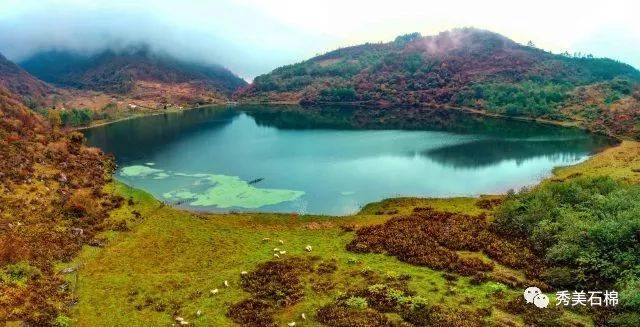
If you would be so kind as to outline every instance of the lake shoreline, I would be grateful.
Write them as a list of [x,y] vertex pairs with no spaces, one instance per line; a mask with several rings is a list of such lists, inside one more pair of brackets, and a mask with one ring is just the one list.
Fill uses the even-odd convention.
[[208,104],[204,105],[195,107],[189,107],[181,109],[173,109],[165,110],[158,112],[142,113],[107,121],[103,121],[93,124],[86,126],[81,126],[70,128],[70,130],[75,131],[82,131],[94,128],[99,127],[105,126],[124,121],[140,118],[157,116],[167,114],[178,113],[193,110],[206,108],[217,107],[224,107],[234,105],[232,104]]
[[[360,253],[349,250],[348,246],[357,236],[357,231],[368,226],[374,227],[401,217],[409,217],[428,208],[437,212],[474,217],[493,215],[493,205],[502,201],[504,194],[476,198],[460,197],[428,198],[391,198],[366,204],[357,214],[341,217],[318,215],[295,215],[284,213],[255,212],[247,213],[211,213],[165,205],[149,193],[114,180],[103,191],[128,200],[111,214],[110,221],[126,223],[127,228],[121,231],[105,233],[106,244],[100,247],[85,247],[72,262],[58,264],[57,270],[83,267],[63,278],[77,294],[78,301],[70,315],[81,326],[101,325],[107,315],[111,324],[132,325],[143,319],[148,323],[160,325],[173,321],[176,311],[140,310],[138,303],[150,298],[156,303],[166,303],[180,295],[181,317],[208,325],[229,325],[228,314],[231,304],[247,298],[241,287],[242,276],[253,273],[260,265],[284,262],[312,256],[335,266],[338,272],[325,275],[339,292],[360,283],[359,275],[365,273],[386,276],[411,276],[410,284],[418,294],[459,300],[460,294],[447,295],[450,275],[456,276],[464,282],[464,298],[471,298],[473,307],[484,308],[497,288],[509,298],[522,297],[521,286],[490,280],[477,284],[466,282],[469,278],[437,269],[406,263],[388,254]],[[640,180],[640,174],[633,174],[631,167],[640,167],[640,142],[625,141],[574,165],[554,168],[552,173],[532,188],[556,181],[567,181],[573,178],[608,174],[617,179],[637,178],[633,182]],[[284,314],[276,312],[273,318],[282,325],[305,312],[312,320],[317,309],[328,302],[326,293],[309,291],[302,302]],[[499,273],[517,277],[518,284],[529,285],[531,281],[512,269],[496,264]],[[158,286],[178,282],[181,288],[158,292]],[[590,322],[588,315],[577,320]],[[481,251],[471,254],[484,257]],[[189,294],[212,294],[204,297]],[[78,283],[78,274],[82,274],[82,282]]]
[[[532,186],[549,177],[555,167],[576,164],[613,145],[613,140],[592,136],[582,131],[518,122],[510,123],[503,119],[483,119],[484,115],[478,115],[447,109],[388,109],[384,115],[368,110],[349,111],[343,108],[305,109],[298,107],[267,108],[250,106],[234,108],[208,106],[208,110],[176,115],[165,118],[144,119],[110,128],[86,132],[88,143],[125,159],[119,164],[163,173],[155,178],[141,176],[137,179],[119,179],[125,183],[152,192],[158,200],[181,209],[220,214],[239,212],[312,212],[316,214],[345,217],[356,214],[367,204],[399,196],[417,198],[477,197],[504,193],[508,190]],[[359,184],[349,182],[349,165],[321,165],[314,169],[336,177],[335,187],[327,191],[320,190],[317,179],[311,178],[296,183],[302,176],[287,174],[263,175],[262,169],[270,170],[269,166],[259,165],[250,169],[230,169],[227,162],[254,160],[262,163],[260,149],[241,146],[228,146],[241,135],[264,139],[265,134],[254,135],[253,128],[267,126],[283,130],[298,130],[310,137],[317,137],[315,129],[362,130],[343,140],[347,145],[353,137],[361,155],[372,155],[379,152],[378,147],[386,149],[397,148],[392,152],[404,159],[406,152],[420,153],[420,160],[409,160],[411,172],[392,174],[362,173],[371,180],[363,185],[387,185],[374,191]],[[161,157],[145,162],[153,152],[140,151],[130,145],[130,140],[136,140],[150,150],[179,139],[194,126],[203,126],[199,122],[217,121],[215,131],[224,126],[235,126],[230,129],[234,134],[214,132],[194,143],[173,150],[200,149],[209,157],[227,153],[224,157],[219,157],[217,171],[227,171],[226,176],[244,176],[231,184],[235,185],[263,176],[282,181],[265,185],[268,192],[282,191],[284,185],[292,190],[302,190],[316,194],[299,202],[279,201],[263,208],[230,205],[223,209],[218,209],[209,190],[190,190],[192,186],[180,186],[174,181],[183,175],[180,165],[165,166]],[[504,160],[503,169],[508,168],[513,173],[499,181],[479,180],[469,188],[460,187],[460,179],[473,178],[474,169],[493,169]],[[430,181],[435,170],[455,171],[456,167],[467,168],[466,172],[453,174],[448,187],[437,187]],[[307,151],[309,158],[321,158],[333,149],[334,137],[325,142],[326,136],[314,141],[318,143]],[[300,144],[300,137],[284,136],[268,138],[277,149],[308,147],[308,143]],[[202,164],[188,165],[190,174],[198,173],[200,179],[223,178],[211,173]],[[211,203],[208,208],[202,208],[184,205],[191,202],[163,197],[165,193],[200,199],[198,203]],[[460,135],[467,142],[456,139],[440,144],[444,139],[436,133],[433,137],[442,141],[429,141],[433,132],[446,132]],[[343,162],[340,158],[349,158],[351,149],[331,153],[337,163]],[[561,152],[573,155],[565,160],[549,159],[548,155]],[[294,172],[296,165],[313,166],[313,161],[306,160],[292,165]],[[523,166],[514,162],[532,159],[531,164]],[[253,188],[245,184],[247,190],[262,192],[263,187]],[[395,134],[405,135],[398,144]],[[279,161],[292,162],[283,155]],[[395,131],[380,134],[379,129]],[[469,156],[484,160],[468,160]],[[317,201],[318,196],[324,197],[325,201]],[[162,132],[172,137],[161,137]],[[416,162],[427,165],[416,166]],[[542,135],[545,142],[539,142]],[[233,150],[241,147],[241,152]],[[244,153],[256,153],[249,156]]]
[[[358,216],[369,207],[381,203],[389,201],[405,201],[416,200],[439,201],[447,202],[462,199],[473,199],[477,200],[487,198],[495,199],[504,197],[508,192],[502,192],[498,193],[484,193],[475,195],[445,196],[441,197],[433,196],[404,196],[383,198],[377,201],[369,202],[361,206],[359,210],[348,214],[339,215],[333,214],[323,214],[313,213],[303,214],[304,216],[330,218],[346,218]],[[181,204],[177,204],[171,203],[154,195],[148,191],[132,185],[123,180],[116,177],[114,172],[112,177],[118,182],[134,190],[148,194],[158,202],[174,209],[183,211],[194,214],[200,214],[218,216],[239,215],[290,215],[294,213],[259,211],[237,211],[233,210],[225,211],[212,211],[205,209],[199,210],[192,207],[186,207]],[[549,182],[564,180],[558,176],[561,171],[574,171],[580,166],[593,160],[596,160],[599,155],[622,148],[624,143],[634,141],[623,141],[593,154],[581,161],[571,165],[565,166],[556,166],[547,174],[538,179],[532,181],[521,188],[535,188]],[[579,173],[573,173],[565,178],[579,176]]]
[[[370,106],[362,104],[352,103],[322,103],[311,105],[301,105],[300,103],[291,101],[265,102],[246,102],[240,101],[223,104],[210,104],[194,107],[190,107],[182,109],[175,109],[158,112],[137,114],[110,121],[105,121],[87,126],[82,126],[70,128],[73,131],[81,131],[138,118],[148,117],[181,112],[199,109],[215,107],[227,107],[241,105],[289,106],[292,107],[299,106],[303,108],[308,107],[316,107],[324,105],[334,106],[339,105],[347,107],[358,108],[372,107],[373,110],[385,110],[389,108],[378,106]],[[562,121],[529,117],[519,117],[487,112],[483,110],[465,107],[423,105],[412,108],[436,110],[452,110],[494,118],[515,121],[531,122],[541,124],[569,128],[577,128],[592,134],[605,136],[616,140],[619,142],[623,140],[631,140],[624,136],[593,131],[582,125],[577,121]]]
[[577,128],[588,132],[594,134],[606,136],[620,141],[629,139],[628,137],[600,132],[591,130],[577,121],[563,121],[521,116],[510,116],[502,114],[488,112],[483,110],[466,107],[462,107],[443,105],[436,105],[422,104],[418,106],[396,106],[388,107],[377,105],[372,105],[360,103],[327,102],[312,104],[305,104],[303,105],[298,102],[288,101],[260,102],[258,101],[241,101],[237,104],[250,105],[281,106],[299,106],[304,107],[335,106],[341,106],[357,108],[365,108],[369,107],[375,110],[385,110],[391,108],[412,108],[421,109],[444,110],[451,110],[480,115],[487,117],[516,121],[532,122],[542,124],[570,128]]

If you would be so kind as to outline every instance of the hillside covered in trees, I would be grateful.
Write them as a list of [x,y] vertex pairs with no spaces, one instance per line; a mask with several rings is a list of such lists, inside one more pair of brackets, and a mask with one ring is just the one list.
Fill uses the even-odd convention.
[[106,50],[102,52],[90,55],[81,54],[68,51],[49,51],[37,53],[20,63],[25,69],[35,76],[45,81],[58,85],[76,88],[83,88],[118,93],[130,92],[138,81],[157,81],[161,83],[194,83],[198,82],[210,90],[224,94],[228,94],[240,87],[246,85],[246,82],[222,66],[191,63],[178,60],[169,56],[155,53],[145,47],[136,47],[120,51]]
[[253,83],[235,94],[239,100],[247,102],[294,102],[304,104],[343,103],[386,107],[393,106],[445,106],[479,110],[493,114],[564,121],[574,121],[591,130],[610,134],[640,137],[640,72],[631,66],[613,60],[581,56],[557,55],[535,48],[532,44],[522,45],[496,33],[470,28],[463,28],[424,37],[417,33],[400,36],[390,43],[366,44],[339,49],[296,64],[280,67],[267,74],[256,77]]
[[207,103],[216,100],[226,100],[226,97],[240,87],[245,86],[246,82],[222,66],[201,64],[182,61],[166,55],[156,53],[144,46],[117,51],[107,50],[93,54],[84,54],[67,51],[57,50],[36,53],[19,64],[31,74],[45,81],[61,87],[102,92],[115,95],[127,95],[137,99],[152,99],[159,103]]
[[0,86],[12,94],[12,98],[28,108],[41,114],[54,126],[78,127],[130,117],[157,113],[168,110],[178,110],[205,104],[215,104],[226,103],[233,92],[247,83],[225,68],[217,65],[207,65],[187,62],[153,52],[145,47],[125,49],[120,52],[106,51],[92,55],[80,54],[61,50],[40,52],[21,63],[22,67],[12,62],[0,54]]
[[46,83],[34,77],[23,69],[0,54],[0,87],[4,87],[4,96],[9,97],[8,93],[12,93],[12,97],[16,97],[20,102],[24,102],[28,104],[32,104],[35,106],[44,103],[45,99],[54,91],[54,88]]

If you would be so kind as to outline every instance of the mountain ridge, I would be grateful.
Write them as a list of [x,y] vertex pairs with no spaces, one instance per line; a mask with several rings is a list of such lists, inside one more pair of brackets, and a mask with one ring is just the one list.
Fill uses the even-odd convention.
[[156,109],[171,106],[192,106],[200,104],[226,102],[231,93],[240,87],[245,86],[246,82],[222,66],[216,65],[208,65],[179,60],[166,54],[153,51],[145,45],[129,47],[121,50],[106,50],[90,54],[86,54],[64,50],[49,50],[36,53],[19,63],[29,73],[57,87],[72,92],[67,105],[74,107],[91,107],[97,110],[114,101],[121,102],[120,106],[135,105]]
[[0,85],[5,89],[5,93],[9,92],[16,96],[21,97],[20,101],[36,105],[44,103],[44,102],[48,95],[54,92],[54,87],[34,77],[22,68],[6,58],[0,53]]
[[[125,93],[131,89],[131,84],[137,80],[152,80],[167,83],[180,83],[196,81],[202,81],[217,89],[217,91],[228,94],[237,88],[247,83],[220,65],[207,65],[178,60],[168,55],[154,52],[143,46],[138,46],[117,51],[109,49],[92,54],[84,54],[63,50],[51,50],[36,53],[19,63],[26,70],[35,76],[43,80],[57,85],[120,93]],[[59,66],[50,67],[54,64]]]
[[423,36],[418,33],[405,34],[388,43],[370,43],[338,49],[299,63],[280,67],[267,74],[256,77],[251,85],[236,92],[235,98],[243,102],[281,102],[311,105],[331,103],[354,104],[382,107],[397,106],[420,106],[469,108],[500,115],[575,122],[588,129],[613,135],[640,136],[640,131],[635,122],[640,122],[640,71],[629,65],[605,58],[577,57],[553,54],[529,45],[521,45],[497,33],[473,28],[460,28],[430,36]]
[[56,125],[73,127],[86,126],[126,118],[131,116],[157,113],[164,110],[179,110],[205,104],[219,104],[227,102],[231,93],[246,82],[221,66],[200,64],[177,60],[169,56],[154,52],[145,47],[132,47],[119,52],[106,51],[93,55],[83,55],[60,51],[41,52],[23,63],[27,70],[0,55],[0,84],[4,103],[19,103],[45,116]]

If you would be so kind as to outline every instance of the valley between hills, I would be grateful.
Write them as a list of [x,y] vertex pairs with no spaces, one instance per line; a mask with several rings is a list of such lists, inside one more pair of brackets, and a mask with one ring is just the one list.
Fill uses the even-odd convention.
[[[0,56],[0,320],[11,326],[146,326],[150,325],[257,326],[630,326],[640,324],[640,145],[640,72],[628,65],[607,59],[553,54],[514,42],[498,34],[474,29],[459,29],[432,36],[404,35],[389,43],[361,45],[337,50],[257,77],[250,85],[225,69],[181,62],[140,48],[121,53],[107,52],[88,57],[58,52],[41,53],[18,65]],[[372,110],[362,124],[376,124],[376,111],[403,108],[459,108],[488,115],[571,125],[619,139],[619,143],[574,166],[559,167],[537,186],[505,194],[447,198],[394,198],[368,204],[357,214],[342,217],[273,213],[236,213],[216,214],[181,210],[114,179],[115,158],[87,145],[83,135],[74,129],[127,118],[226,102],[271,104],[294,103],[309,106],[339,105],[360,106]],[[553,300],[558,289],[617,289],[620,295],[619,306],[594,308],[553,306],[541,311],[523,302],[522,289],[535,284]],[[397,119],[412,122],[420,117],[402,116],[415,110],[398,111]]]

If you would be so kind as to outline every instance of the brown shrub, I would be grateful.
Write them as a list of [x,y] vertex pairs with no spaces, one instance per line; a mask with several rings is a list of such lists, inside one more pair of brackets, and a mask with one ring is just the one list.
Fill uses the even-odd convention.
[[393,297],[392,292],[404,295],[404,291],[395,289],[383,284],[377,284],[371,286],[366,289],[357,291],[350,294],[351,296],[355,296],[365,298],[370,307],[380,312],[393,312],[397,311],[399,305],[398,299]]
[[527,243],[523,239],[520,244],[495,236],[490,239],[483,249],[485,253],[493,259],[504,265],[517,269],[523,268],[532,269],[536,269],[533,267],[544,267],[544,264],[533,253],[528,247],[521,245],[523,243]]
[[330,280],[320,279],[315,279],[311,280],[311,289],[317,293],[325,294],[334,289],[335,288],[335,284]]
[[301,283],[301,275],[305,272],[310,272],[312,268],[311,264],[306,260],[298,258],[289,258],[285,260],[274,260],[259,264],[256,269],[241,277],[241,284],[244,290],[251,293],[256,299],[273,301],[279,306],[288,306],[297,302],[303,297],[303,286]]
[[55,142],[52,142],[47,145],[45,155],[49,158],[58,161],[64,160],[69,156],[69,152],[67,148],[67,145],[65,141],[59,141]]
[[10,263],[15,263],[21,261],[30,259],[32,251],[26,240],[15,232],[13,231],[7,231],[0,235],[0,267]]
[[0,137],[8,131],[17,133],[21,138],[11,143],[4,142],[4,138],[0,139],[0,210],[12,217],[0,229],[0,269],[8,264],[24,261],[43,272],[41,277],[24,285],[1,285],[0,322],[8,317],[12,320],[22,320],[28,325],[41,326],[51,324],[55,317],[66,312],[71,295],[68,288],[59,280],[53,267],[56,261],[70,261],[84,243],[89,242],[100,229],[110,207],[102,204],[109,199],[100,191],[106,182],[105,178],[113,167],[113,163],[98,150],[84,150],[81,134],[68,135],[60,132],[49,132],[45,134],[43,126],[38,127],[37,120],[29,118],[16,124],[0,118]]
[[404,320],[418,326],[458,327],[479,327],[488,325],[485,318],[489,314],[485,311],[473,311],[461,308],[456,308],[456,309],[444,307],[440,305],[433,305],[435,306],[428,307],[410,308],[401,313]]
[[126,220],[124,219],[120,219],[118,220],[112,221],[109,226],[111,230],[121,232],[125,232],[130,230]]
[[109,209],[117,209],[123,206],[124,199],[122,196],[116,195],[117,196],[112,196],[108,198],[108,202],[106,204]]
[[[52,320],[60,312],[60,308],[70,301],[70,294],[67,293],[59,294],[62,283],[59,279],[53,278],[42,278],[29,283],[24,287],[9,287],[6,285],[0,286],[3,297],[0,301],[0,319],[28,321],[32,326],[49,326]],[[8,305],[20,309],[16,310],[4,310]]]
[[482,209],[490,210],[499,205],[502,204],[503,200],[499,198],[484,198],[477,200],[475,204],[476,206]]
[[414,207],[412,211],[415,213],[424,212],[432,211],[434,209],[431,207]]
[[246,299],[231,306],[226,314],[232,320],[242,326],[253,327],[266,327],[277,326],[277,325],[273,318],[274,309],[272,305],[264,301],[252,299]]
[[331,303],[331,304],[324,306],[317,311],[317,317],[318,321],[328,326],[337,327],[383,327],[392,326],[390,321],[382,314],[375,310],[371,309],[357,309],[351,308],[335,303]]
[[90,189],[78,189],[72,194],[65,205],[65,208],[71,217],[80,218],[87,216],[96,216],[101,213],[101,208],[97,198],[94,197]]
[[479,272],[471,276],[471,278],[470,283],[473,285],[479,285],[489,280],[489,278],[487,275],[487,274]]
[[560,322],[563,312],[561,307],[551,305],[544,309],[540,309],[531,304],[526,304],[522,296],[517,296],[507,301],[503,300],[498,302],[497,307],[509,313],[516,315],[521,315],[523,318],[526,326],[559,326],[564,325]]
[[357,229],[356,225],[352,224],[342,224],[341,226],[340,224],[340,229],[344,232],[352,232],[356,230]]
[[334,272],[338,269],[335,259],[332,260],[328,262],[323,262],[319,263],[316,269],[316,272],[320,274],[329,274]]
[[486,262],[478,258],[460,258],[456,265],[452,268],[458,273],[465,276],[471,276],[483,272],[492,271],[494,267],[494,264],[490,262]]
[[521,240],[510,241],[491,231],[485,215],[471,216],[462,214],[436,211],[429,208],[422,208],[407,216],[394,217],[382,224],[365,227],[357,231],[356,238],[346,246],[349,251],[364,253],[370,252],[377,253],[386,253],[408,263],[470,276],[493,270],[495,264],[485,262],[478,258],[461,257],[457,251],[481,251],[498,262],[513,268],[524,268],[528,275],[536,277],[545,266]]

